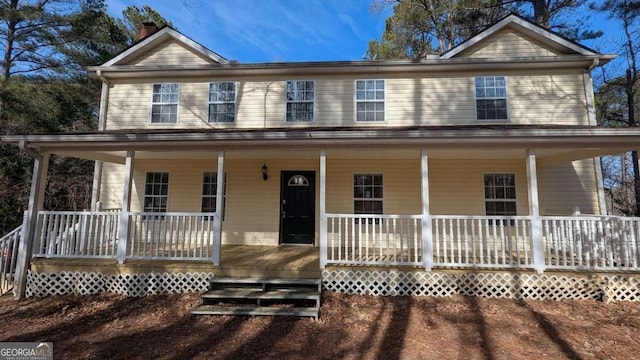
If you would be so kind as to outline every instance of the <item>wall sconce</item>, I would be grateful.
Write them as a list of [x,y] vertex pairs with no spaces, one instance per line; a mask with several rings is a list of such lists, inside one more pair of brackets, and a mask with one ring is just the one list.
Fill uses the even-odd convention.
[[265,163],[264,165],[263,163],[262,169],[261,167],[263,179],[265,181],[269,180],[268,179],[268,168]]

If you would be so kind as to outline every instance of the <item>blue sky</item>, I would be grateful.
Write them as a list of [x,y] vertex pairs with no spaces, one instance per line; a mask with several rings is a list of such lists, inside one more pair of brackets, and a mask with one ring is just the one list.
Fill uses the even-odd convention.
[[[383,12],[370,12],[371,0],[179,0],[163,1],[107,0],[108,12],[114,16],[121,17],[122,10],[130,5],[142,6],[148,4],[173,23],[182,33],[227,58],[244,62],[356,60],[360,60],[365,52],[369,41],[380,37],[384,29],[385,20],[391,13],[390,7]],[[617,52],[622,36],[612,22],[601,16],[588,19],[591,28],[605,31],[605,37],[584,43],[586,45],[602,52]],[[581,17],[585,14],[575,13]]]

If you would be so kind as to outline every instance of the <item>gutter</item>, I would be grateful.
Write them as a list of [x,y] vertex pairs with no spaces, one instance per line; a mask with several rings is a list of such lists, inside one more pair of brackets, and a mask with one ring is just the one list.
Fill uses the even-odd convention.
[[[100,107],[98,129],[100,131],[106,130],[106,120],[109,95],[109,81],[102,75],[102,71],[100,69],[96,71],[96,77],[102,80],[101,96],[100,101]],[[102,173],[103,165],[102,161],[95,161],[94,166],[94,173],[92,185],[91,208],[97,211],[99,210],[100,192],[102,177]]]

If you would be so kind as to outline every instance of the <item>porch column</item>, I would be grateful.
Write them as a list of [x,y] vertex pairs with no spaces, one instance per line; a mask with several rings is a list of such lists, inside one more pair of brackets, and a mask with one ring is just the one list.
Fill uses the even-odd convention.
[[16,278],[14,295],[17,300],[25,297],[27,274],[32,254],[34,241],[37,235],[38,212],[43,209],[46,181],[50,154],[46,153],[42,154],[34,154],[34,166],[32,176],[30,194],[27,210],[23,221],[22,234],[20,241],[16,266]]
[[422,207],[422,216],[421,221],[422,225],[421,232],[423,266],[427,271],[431,271],[433,264],[433,245],[432,222],[430,211],[429,186],[428,163],[428,157],[427,150],[423,149],[421,152],[421,185]]
[[223,201],[224,191],[224,163],[225,153],[221,151],[218,153],[217,174],[216,203],[216,215],[214,221],[214,233],[213,250],[212,261],[214,266],[219,266],[220,264],[221,241],[222,233]]
[[131,207],[131,192],[133,177],[133,165],[136,151],[128,150],[126,155],[123,194],[119,226],[119,231],[118,246],[116,258],[119,264],[123,263],[125,259],[129,238],[130,209]]
[[320,255],[319,264],[321,269],[325,269],[327,262],[327,248],[328,244],[327,233],[328,229],[327,228],[326,201],[326,153],[323,149],[320,153],[320,190],[319,188],[320,196],[319,204],[320,210]]
[[539,203],[537,178],[536,157],[533,149],[527,149],[526,154],[526,165],[528,184],[529,216],[531,220],[531,229],[530,233],[531,239],[533,265],[535,270],[539,273],[543,272],[545,267],[543,234],[542,229],[542,220],[539,213]]

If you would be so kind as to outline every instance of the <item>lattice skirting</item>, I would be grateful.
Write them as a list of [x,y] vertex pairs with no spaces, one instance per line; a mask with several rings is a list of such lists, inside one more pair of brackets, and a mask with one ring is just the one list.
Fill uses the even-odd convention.
[[606,302],[625,301],[640,301],[640,281],[636,275],[608,275],[580,276],[548,274],[502,273],[452,273],[387,271],[365,270],[348,270],[326,269],[323,273],[323,288],[342,293],[355,294],[402,296],[429,296],[442,297],[456,294],[494,298],[528,299],[547,300],[580,299],[602,300]]
[[108,275],[97,272],[73,272],[37,273],[29,271],[27,279],[26,297],[41,297],[67,294],[88,295],[103,292],[110,292],[135,297],[157,294],[179,293],[205,291],[208,287],[209,280],[213,275],[209,273],[149,273],[127,274]]

